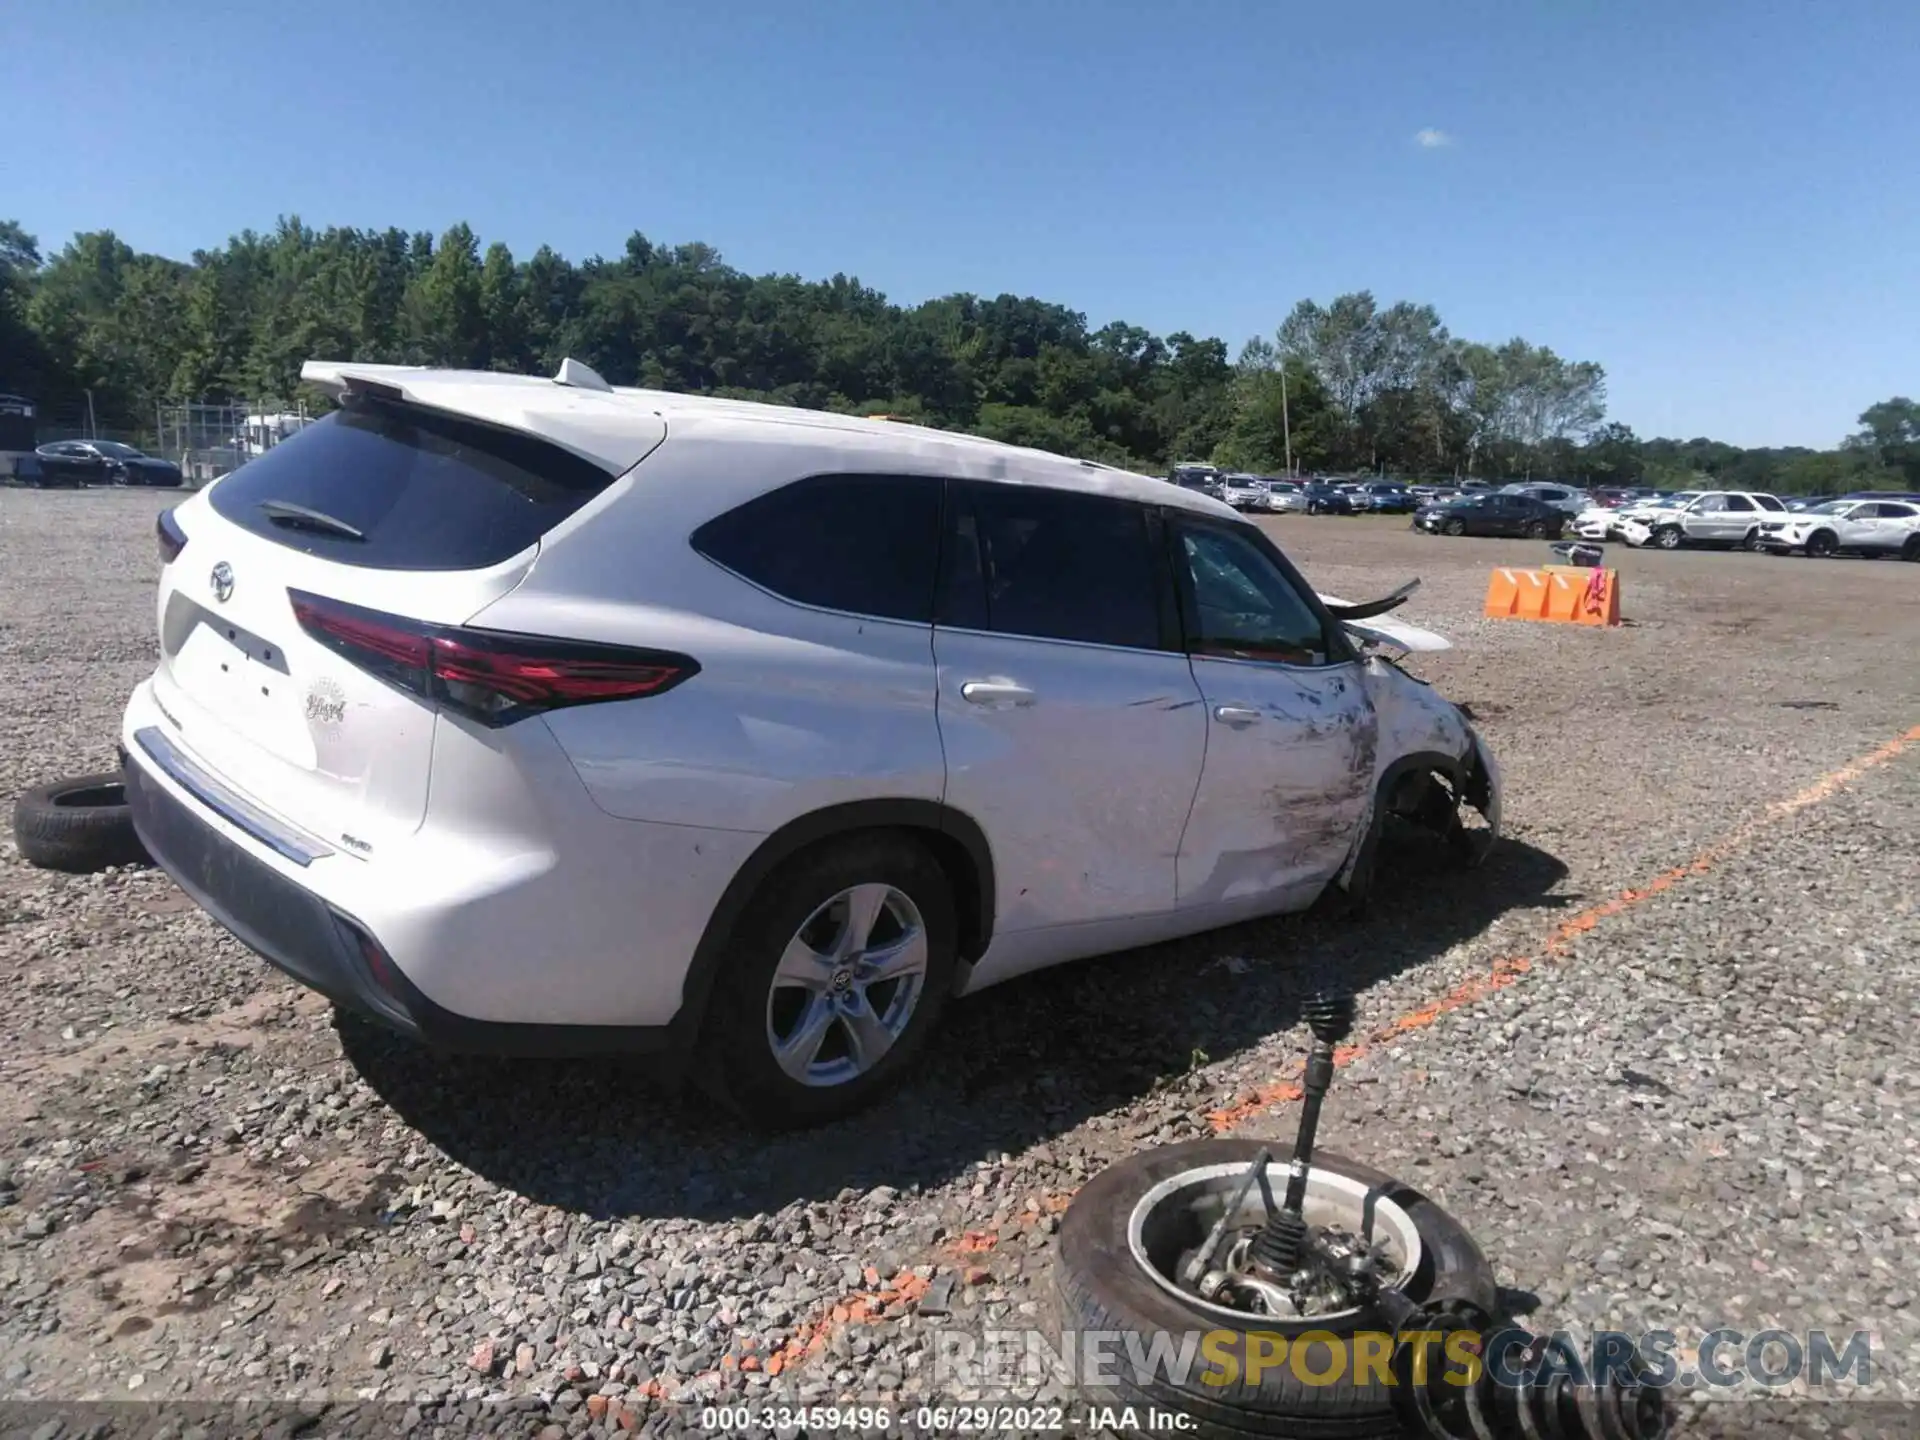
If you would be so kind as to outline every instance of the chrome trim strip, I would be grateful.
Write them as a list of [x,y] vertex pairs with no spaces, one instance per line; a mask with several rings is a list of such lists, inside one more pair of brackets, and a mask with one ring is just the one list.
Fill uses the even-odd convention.
[[136,730],[134,738],[161,772],[218,815],[285,858],[303,867],[335,852],[323,843],[307,838],[246,800],[185,755],[158,727],[150,726]]

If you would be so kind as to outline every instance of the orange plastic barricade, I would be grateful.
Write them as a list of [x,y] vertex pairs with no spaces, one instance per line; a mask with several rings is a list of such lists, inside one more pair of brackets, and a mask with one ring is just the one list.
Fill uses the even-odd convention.
[[1620,625],[1620,589],[1617,571],[1579,567],[1549,566],[1536,569],[1498,567],[1492,572],[1482,613],[1489,618],[1514,618],[1598,626]]

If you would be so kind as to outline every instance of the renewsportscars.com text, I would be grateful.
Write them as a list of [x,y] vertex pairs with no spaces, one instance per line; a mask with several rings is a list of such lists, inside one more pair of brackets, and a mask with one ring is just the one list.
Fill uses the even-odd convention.
[[1039,1384],[1064,1383],[1096,1387],[1157,1382],[1183,1387],[1257,1384],[1262,1375],[1287,1373],[1303,1385],[1399,1384],[1394,1358],[1404,1345],[1411,1382],[1475,1385],[1486,1375],[1497,1385],[1521,1388],[1564,1373],[1574,1385],[1635,1382],[1659,1388],[1756,1386],[1769,1391],[1797,1384],[1817,1392],[1843,1386],[1856,1395],[1874,1383],[1870,1333],[1856,1330],[1837,1339],[1824,1330],[1746,1332],[1724,1327],[1709,1331],[1696,1347],[1683,1348],[1674,1331],[1569,1333],[1548,1332],[1549,1345],[1528,1347],[1538,1333],[1514,1328],[1495,1331],[1415,1332],[1363,1331],[1347,1338],[1316,1330],[1290,1337],[1276,1332],[1200,1331],[1176,1332],[1068,1331],[1056,1341],[1036,1331],[1018,1329],[939,1333],[935,1340],[935,1376],[942,1386],[975,1393],[1026,1393]]

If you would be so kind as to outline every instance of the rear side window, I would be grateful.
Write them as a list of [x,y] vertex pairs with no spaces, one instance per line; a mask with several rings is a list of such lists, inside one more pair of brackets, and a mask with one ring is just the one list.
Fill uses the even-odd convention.
[[926,476],[834,475],[807,478],[759,497],[702,525],[691,538],[695,550],[744,578],[790,601],[843,612],[925,624],[931,620],[938,545],[941,481]]
[[213,486],[209,502],[225,519],[279,544],[344,564],[385,570],[450,571],[484,568],[515,556],[614,482],[613,473],[533,436],[416,407],[369,401],[352,402],[251,460]]
[[1143,649],[1163,649],[1162,580],[1166,568],[1149,534],[1147,508],[1128,502],[1035,485],[956,485],[947,537],[940,624],[1008,635]]

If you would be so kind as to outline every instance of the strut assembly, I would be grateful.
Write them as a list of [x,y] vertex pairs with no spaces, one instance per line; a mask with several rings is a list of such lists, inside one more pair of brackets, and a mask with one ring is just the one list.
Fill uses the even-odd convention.
[[[1417,1305],[1400,1290],[1409,1248],[1390,1233],[1375,1238],[1380,1206],[1393,1206],[1388,1185],[1367,1192],[1357,1233],[1309,1219],[1309,1185],[1322,1105],[1335,1073],[1335,1049],[1351,1034],[1356,1010],[1350,995],[1315,996],[1303,1009],[1314,1040],[1305,1064],[1299,1125],[1283,1197],[1277,1204],[1265,1182],[1272,1155],[1262,1148],[1228,1194],[1224,1209],[1201,1243],[1177,1268],[1180,1285],[1207,1303],[1250,1314],[1304,1321],[1339,1314],[1358,1314],[1354,1328],[1389,1330],[1398,1338],[1392,1359],[1395,1400],[1409,1434],[1429,1440],[1658,1440],[1667,1430],[1667,1408],[1661,1392],[1646,1382],[1651,1369],[1637,1353],[1619,1358],[1604,1374],[1588,1376],[1565,1338],[1536,1335],[1461,1298],[1442,1297]],[[1433,1361],[1456,1335],[1481,1357],[1470,1378]],[[1242,1219],[1248,1197],[1258,1185],[1266,1218],[1255,1226]],[[1483,1353],[1490,1339],[1499,1353]]]

